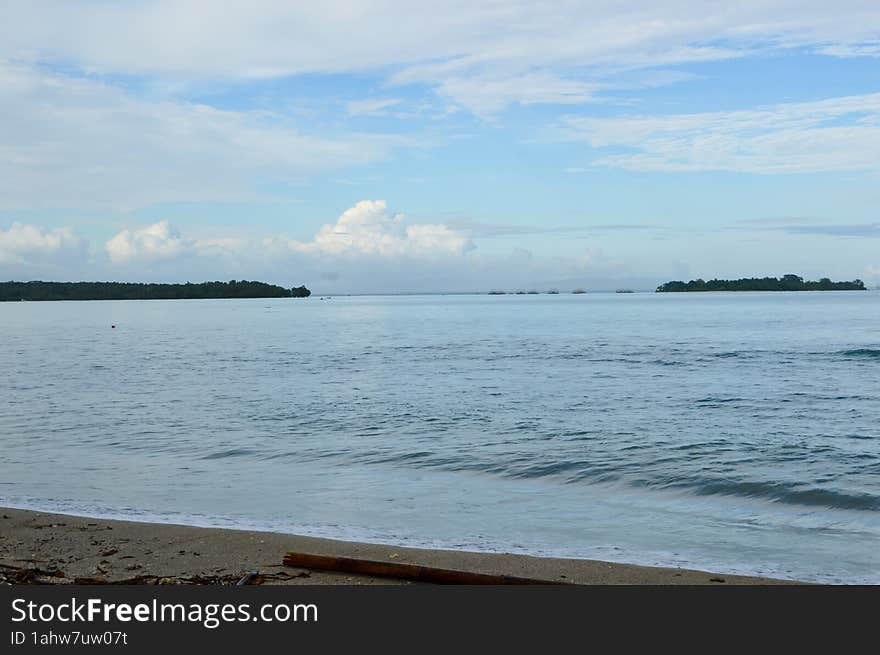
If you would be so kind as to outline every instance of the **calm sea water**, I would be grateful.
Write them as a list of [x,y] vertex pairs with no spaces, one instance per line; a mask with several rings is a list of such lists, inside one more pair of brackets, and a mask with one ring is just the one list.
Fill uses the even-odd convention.
[[411,545],[574,556],[831,582],[880,582],[880,292],[814,292],[781,294],[610,294],[518,296],[353,297],[299,300],[133,301],[0,304],[0,504],[89,515],[265,529]]

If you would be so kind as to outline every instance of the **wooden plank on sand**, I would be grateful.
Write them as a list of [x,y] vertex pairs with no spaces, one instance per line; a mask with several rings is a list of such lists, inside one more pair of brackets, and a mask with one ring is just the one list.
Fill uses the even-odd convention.
[[481,573],[433,567],[413,564],[311,554],[291,551],[284,556],[283,563],[287,566],[309,569],[359,574],[437,584],[478,585],[546,585],[567,584],[562,582],[512,576]]

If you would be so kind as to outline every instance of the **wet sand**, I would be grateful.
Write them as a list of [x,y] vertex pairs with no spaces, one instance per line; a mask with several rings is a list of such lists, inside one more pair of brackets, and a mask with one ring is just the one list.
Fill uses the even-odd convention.
[[284,534],[88,518],[15,509],[0,509],[0,584],[128,583],[133,584],[234,584],[253,571],[260,573],[251,583],[268,584],[368,585],[375,584],[411,584],[404,580],[288,567],[281,562],[288,551],[444,568],[477,573],[527,578],[552,583],[647,585],[717,585],[798,584],[794,582],[672,568],[648,567],[591,560],[535,557],[523,555],[421,549],[343,541]]

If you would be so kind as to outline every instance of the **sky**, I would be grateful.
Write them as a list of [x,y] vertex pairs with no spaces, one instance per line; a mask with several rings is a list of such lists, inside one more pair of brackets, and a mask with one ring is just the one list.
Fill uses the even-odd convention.
[[875,0],[745,0],[737,3],[687,0],[422,2],[135,0],[6,0],[0,7],[0,279],[186,281],[257,279],[325,294],[651,288],[672,279],[798,274],[880,283],[880,4]]

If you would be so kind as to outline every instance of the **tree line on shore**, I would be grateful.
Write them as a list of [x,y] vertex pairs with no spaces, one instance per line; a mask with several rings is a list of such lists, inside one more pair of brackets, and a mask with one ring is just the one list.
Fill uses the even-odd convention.
[[816,281],[805,281],[802,277],[792,274],[787,274],[780,278],[771,277],[757,278],[744,278],[733,280],[714,279],[707,281],[700,279],[692,280],[688,282],[678,281],[671,281],[659,286],[656,292],[692,292],[725,291],[782,291],[843,290],[865,290],[865,286],[862,280],[834,282],[826,277]]
[[305,286],[295,287],[290,289],[262,282],[243,280],[231,280],[227,282],[215,281],[211,282],[176,284],[104,282],[46,282],[42,281],[20,282],[0,282],[0,301],[90,300],[181,299],[260,298],[307,297],[312,294]]

